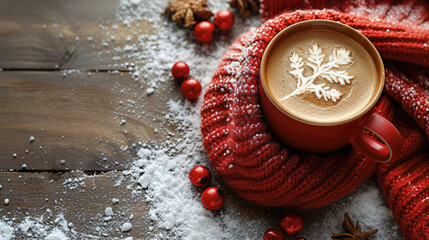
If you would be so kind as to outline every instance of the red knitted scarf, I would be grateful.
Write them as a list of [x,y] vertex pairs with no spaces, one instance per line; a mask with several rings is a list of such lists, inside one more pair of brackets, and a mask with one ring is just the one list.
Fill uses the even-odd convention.
[[[211,83],[205,93],[203,105],[201,110],[203,141],[212,163],[225,182],[244,198],[261,205],[303,208],[317,208],[331,203],[346,195],[374,174],[393,213],[405,237],[412,240],[429,239],[429,150],[428,146],[429,126],[429,37],[429,9],[426,5],[423,18],[415,18],[414,26],[420,26],[420,29],[402,23],[365,17],[333,10],[302,10],[284,13],[263,23],[259,28],[244,33],[229,48],[214,75]],[[328,19],[344,23],[360,31],[370,39],[379,51],[384,60],[392,59],[425,65],[425,67],[407,63],[385,62],[386,72],[385,92],[375,107],[380,114],[393,122],[403,135],[403,147],[400,156],[387,164],[379,164],[367,159],[350,147],[346,147],[340,151],[326,156],[321,156],[296,152],[280,144],[271,134],[264,121],[258,98],[259,67],[262,56],[267,45],[277,33],[288,26],[297,22],[311,19]],[[268,0],[261,4],[268,9],[261,14],[266,17],[278,13],[269,9]],[[277,7],[285,10],[289,6]],[[283,1],[286,5],[293,1]]]

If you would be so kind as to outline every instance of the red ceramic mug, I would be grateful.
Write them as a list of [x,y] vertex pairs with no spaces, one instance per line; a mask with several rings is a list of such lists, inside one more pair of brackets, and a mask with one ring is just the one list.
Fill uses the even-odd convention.
[[[341,23],[327,20],[310,20],[297,23],[286,28],[274,37],[265,50],[261,65],[259,88],[261,104],[266,121],[275,135],[285,144],[298,150],[317,153],[328,153],[339,149],[349,144],[368,157],[379,162],[387,162],[399,154],[402,142],[401,135],[391,122],[372,110],[382,93],[385,79],[383,62],[377,50],[367,38],[355,29]],[[354,106],[357,110],[336,119],[323,117],[324,106],[330,111],[341,114],[341,107],[337,112],[331,110],[342,105],[342,109],[347,109],[346,103]],[[353,101],[353,93],[368,96],[366,101]],[[309,114],[319,112],[323,113],[318,117],[312,118],[300,113],[301,109]],[[338,43],[352,44],[350,50],[348,47],[331,49],[333,45],[342,45]],[[366,68],[362,68],[356,73],[360,63],[364,66],[372,66],[374,75]],[[323,51],[323,45],[318,45],[319,38],[331,51]],[[283,83],[297,89],[282,89]],[[306,41],[313,41],[314,45],[307,48]],[[278,92],[287,93],[286,97],[279,98]],[[379,140],[369,136],[369,132],[375,134]],[[304,51],[308,52],[307,58],[301,55]],[[367,56],[369,60],[364,60],[359,56]],[[353,76],[347,71],[356,71]],[[366,77],[364,86],[362,76]],[[330,38],[333,42],[328,44]],[[310,36],[311,40],[305,38]]]

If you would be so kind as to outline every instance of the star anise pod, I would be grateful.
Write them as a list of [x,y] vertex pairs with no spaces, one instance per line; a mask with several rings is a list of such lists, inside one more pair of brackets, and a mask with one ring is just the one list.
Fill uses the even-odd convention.
[[170,16],[171,20],[177,23],[182,24],[186,27],[191,27],[199,21],[202,20],[208,20],[213,14],[209,8],[207,8],[207,0],[172,0],[166,6],[164,14]]
[[354,223],[349,216],[347,212],[344,214],[345,218],[345,219],[342,226],[345,232],[346,233],[336,234],[332,236],[331,237],[332,240],[364,240],[374,236],[377,233],[378,229],[375,229],[368,232],[363,232],[362,234],[358,221],[355,227]]
[[259,9],[259,0],[230,0],[229,3],[229,4],[232,8],[236,8],[240,13],[243,18],[247,18],[250,14],[251,13],[258,13]]

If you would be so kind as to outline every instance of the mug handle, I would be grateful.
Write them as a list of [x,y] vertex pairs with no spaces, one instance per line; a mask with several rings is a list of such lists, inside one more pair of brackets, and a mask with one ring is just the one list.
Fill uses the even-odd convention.
[[[389,161],[400,153],[401,148],[402,144],[402,138],[400,133],[392,123],[378,113],[373,112],[367,119],[363,124],[358,134],[351,139],[350,142],[357,150],[361,152],[366,156],[376,161],[381,163],[385,163]],[[381,142],[371,137],[371,136],[364,132],[364,130],[368,130],[377,136],[381,141]]]

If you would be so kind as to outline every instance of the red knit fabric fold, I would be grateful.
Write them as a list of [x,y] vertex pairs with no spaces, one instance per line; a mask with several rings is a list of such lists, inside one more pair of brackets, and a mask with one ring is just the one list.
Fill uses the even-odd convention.
[[285,10],[290,11],[301,9],[331,9],[352,14],[358,16],[370,18],[376,21],[379,19],[390,21],[398,24],[429,29],[429,2],[425,0],[304,0],[306,1],[298,0],[260,0],[261,10],[261,17],[263,21],[265,21],[281,13]]
[[[350,147],[346,147],[340,151],[332,154],[321,156],[296,152],[282,145],[274,138],[265,124],[258,97],[259,65],[266,46],[277,33],[291,24],[308,19],[327,19],[339,21],[355,28],[365,34],[374,44],[385,59],[400,59],[412,62],[425,63],[429,55],[428,48],[423,47],[425,43],[429,43],[429,33],[382,20],[376,21],[366,18],[331,10],[311,10],[286,13],[267,21],[257,29],[244,33],[229,48],[214,75],[211,83],[205,93],[201,110],[203,142],[210,159],[216,170],[231,187],[242,197],[261,205],[303,208],[315,208],[327,205],[344,196],[361,184],[376,172],[378,181],[395,216],[406,238],[411,239],[427,239],[429,222],[428,205],[429,174],[427,140],[429,133],[429,97],[426,88],[424,70],[418,71],[421,76],[419,82],[413,82],[406,74],[399,72],[393,64],[386,64],[386,83],[385,92],[374,109],[388,119],[393,121],[404,137],[404,145],[400,157],[391,163],[379,166]],[[418,171],[419,176],[404,178],[401,177]],[[408,182],[417,188],[409,187]]]

